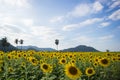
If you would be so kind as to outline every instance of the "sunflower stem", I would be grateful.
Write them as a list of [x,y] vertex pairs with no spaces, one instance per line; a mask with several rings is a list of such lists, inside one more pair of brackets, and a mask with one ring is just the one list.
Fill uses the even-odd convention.
[[25,66],[25,80],[29,80],[27,78],[27,66]]
[[88,75],[88,80],[89,80],[89,76]]

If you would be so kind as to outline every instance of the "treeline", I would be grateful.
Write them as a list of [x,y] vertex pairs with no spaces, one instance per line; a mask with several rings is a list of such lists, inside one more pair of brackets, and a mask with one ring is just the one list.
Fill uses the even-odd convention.
[[0,50],[6,52],[16,50],[17,48],[11,45],[8,41],[6,37],[4,39],[3,37],[0,41]]

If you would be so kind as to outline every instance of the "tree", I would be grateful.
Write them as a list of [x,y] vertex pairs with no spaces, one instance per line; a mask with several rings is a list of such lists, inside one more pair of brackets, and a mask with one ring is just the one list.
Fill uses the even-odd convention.
[[107,48],[106,52],[110,52]]
[[59,40],[57,39],[56,38],[55,43],[57,46],[57,51],[58,49]]
[[21,51],[22,49],[23,39],[22,41],[22,39],[19,41],[21,45]]
[[3,37],[1,41],[1,45],[2,45],[4,49],[2,50],[4,51],[8,51],[4,48],[8,47],[9,47],[10,43],[8,42],[6,37],[4,39]]
[[18,39],[15,39],[15,42],[17,48],[18,43]]

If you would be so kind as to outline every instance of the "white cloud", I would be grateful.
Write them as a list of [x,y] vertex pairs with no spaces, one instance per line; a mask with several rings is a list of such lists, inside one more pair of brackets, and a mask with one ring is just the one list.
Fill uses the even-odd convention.
[[86,15],[90,12],[91,8],[89,4],[81,4],[77,5],[73,11],[67,14],[69,15],[72,16],[70,15],[77,17],[85,16]]
[[6,24],[1,24],[0,27],[0,31],[4,33],[8,32],[11,33],[18,33],[23,32],[22,28],[19,27],[19,26],[11,24],[8,24],[4,23]]
[[2,15],[4,14],[0,13],[0,17],[4,16]]
[[[56,38],[61,40],[64,39],[64,36],[59,33],[53,28],[51,28],[47,26],[34,26],[34,25],[29,27],[27,26],[21,27],[16,25],[10,24],[4,24],[0,25],[0,34],[1,34],[0,36],[1,38],[6,36],[6,38],[7,36],[11,44],[12,43],[14,46],[14,39],[18,38],[19,39],[23,39],[24,41],[24,45],[34,45],[44,47],[48,46],[46,47],[54,47],[52,46],[54,43],[54,41]],[[25,29],[26,28],[28,29]]]
[[[3,33],[5,34],[4,32],[5,32],[7,33],[10,32],[10,33],[14,33],[14,32],[16,33],[17,32],[21,31],[18,29],[19,28],[19,26],[17,26],[17,24],[16,23],[19,22],[16,18],[8,16],[8,17],[2,17],[0,18],[0,28]],[[17,28],[18,27],[18,28]],[[16,29],[17,29],[17,30]],[[18,31],[17,31],[18,30]]]
[[[14,39],[19,38],[25,39],[28,37],[24,35],[28,35],[24,32],[26,31],[23,29],[24,28],[17,25],[4,23],[0,25],[0,36],[1,38],[6,37],[7,37],[9,42],[13,44],[14,44]],[[31,35],[29,34],[28,34],[29,36]],[[22,37],[25,36],[24,38]]]
[[59,16],[52,18],[50,21],[51,23],[62,22],[64,17],[65,16]]
[[4,17],[0,19],[0,23],[6,23],[10,24],[15,22],[15,18],[8,16],[9,17]]
[[21,22],[24,22],[22,23],[26,26],[32,26],[34,23],[33,19],[22,19]]
[[34,20],[31,18],[21,18],[23,17],[19,18],[15,17],[11,16],[13,17],[9,16],[5,17],[4,16],[0,18],[0,24],[6,24],[19,25],[29,26],[29,27],[33,25],[34,24]]
[[74,9],[68,12],[66,12],[68,13],[63,16],[60,16],[54,17],[49,21],[52,23],[61,22],[65,19],[69,18],[70,17],[82,17],[86,15],[91,14],[91,10],[92,8],[91,4],[80,4],[76,6],[73,8]]
[[88,43],[92,41],[92,38],[87,36],[79,36],[73,39],[75,42],[83,43],[85,43],[83,44]]
[[110,9],[112,9],[118,6],[120,6],[120,0],[115,0],[117,1],[114,1],[112,5],[111,4]]
[[[1,14],[0,19],[0,38],[5,37],[5,36],[8,37],[8,38],[11,44],[12,43],[14,46],[14,39],[19,38],[19,39],[23,39],[24,41],[24,45],[34,45],[42,47],[51,47],[51,43],[52,45],[54,44],[54,40],[57,38],[61,40],[64,39],[64,36],[53,28],[52,28],[49,26],[47,26],[35,25],[34,20],[33,18],[29,18],[29,16],[23,17],[25,16],[20,17],[16,15],[19,15],[16,13],[15,15],[17,16],[12,15],[14,16],[8,15],[6,16],[7,15],[1,16],[4,14]],[[9,14],[9,12],[7,13]]]
[[91,18],[93,19],[89,19],[79,24],[82,24],[84,26],[93,24],[97,22],[99,22],[103,20],[102,18]]
[[47,35],[52,34],[53,31],[52,28],[51,28],[44,26],[33,26],[32,25],[31,30],[34,35],[42,35],[40,36],[44,35]]
[[113,35],[109,35],[105,36],[99,37],[100,40],[109,40],[113,38],[115,36]]
[[102,10],[103,8],[103,6],[100,2],[96,1],[93,5],[93,12],[96,13]]
[[0,0],[0,5],[4,6],[13,7],[20,7],[18,8],[23,7],[30,7],[30,3],[29,5],[28,0]]
[[112,13],[108,18],[114,20],[119,20],[120,18],[120,9],[118,9],[118,10]]
[[79,23],[75,24],[65,25],[63,28],[64,31],[68,31],[78,28],[83,27],[94,24],[103,20],[102,18],[91,18],[93,19],[89,19]]
[[101,11],[104,7],[100,2],[97,1],[92,4],[88,4],[86,3],[84,4],[80,4],[76,6],[73,10],[74,11],[69,12],[68,15],[69,16],[80,17],[91,14],[92,13],[97,13]]
[[[37,45],[43,47],[48,46],[46,47],[52,46],[53,48],[54,41],[55,39],[59,39],[60,40],[64,39],[64,36],[60,34],[62,33],[58,33],[54,28],[51,28],[47,26],[32,26],[31,28],[30,26],[31,37],[32,35],[32,40],[35,40],[33,41],[35,45]],[[36,43],[36,41],[37,41],[37,42]]]
[[60,22],[61,22],[65,19],[66,19],[70,17],[82,17],[87,15],[88,17],[88,15],[95,14],[101,11],[102,11],[102,10],[104,7],[100,2],[96,1],[93,3],[81,3],[73,8],[73,10],[72,10],[66,14],[67,15],[54,17],[49,21],[53,23]]
[[63,39],[63,36],[59,33],[53,28],[51,28],[47,26],[32,26],[30,29],[32,35],[37,36],[35,37],[40,37],[41,39],[41,40],[45,41],[57,38]]
[[106,27],[110,25],[110,22],[104,22],[100,24],[99,28],[101,28]]
[[79,24],[68,24],[70,25],[65,25],[62,30],[66,31],[70,31],[78,27]]
[[105,4],[109,2],[111,0],[96,0],[94,1],[99,1],[101,3]]

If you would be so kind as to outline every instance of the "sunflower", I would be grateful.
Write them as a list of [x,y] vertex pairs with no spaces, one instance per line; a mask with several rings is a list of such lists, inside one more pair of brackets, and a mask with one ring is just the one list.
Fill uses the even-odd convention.
[[71,79],[75,79],[79,78],[82,74],[82,72],[73,64],[69,64],[71,63],[65,65],[65,72],[66,76],[67,76]]
[[38,62],[41,64],[44,62],[46,62],[42,59]]
[[89,62],[92,63],[94,61],[91,59],[89,59]]
[[112,55],[109,53],[107,53],[106,56],[108,56],[108,57]]
[[14,71],[12,67],[9,67],[8,70],[9,72],[13,72]]
[[19,53],[17,55],[19,58],[23,55]]
[[0,52],[0,56],[3,56],[4,54],[1,50]]
[[26,59],[31,63],[32,63],[32,65],[36,66],[38,63],[37,59],[35,57],[31,57],[31,56]]
[[52,66],[51,65],[46,63],[42,63],[40,66],[40,67],[44,73],[51,73],[52,71]]
[[112,56],[112,60],[113,62],[117,60],[117,58]]
[[18,58],[18,56],[14,55],[13,58],[17,60]]
[[5,61],[2,60],[0,60],[0,64],[1,64]]
[[66,63],[66,59],[65,58],[61,58],[59,61],[60,64],[65,64]]
[[93,64],[94,67],[97,67],[98,65],[97,61],[96,63],[95,61]]
[[34,66],[38,64],[38,63],[37,59],[33,58],[32,57],[31,62]]
[[8,54],[7,57],[10,61],[12,59],[12,55],[10,54]]
[[110,62],[108,58],[103,58],[99,60],[99,64],[104,67],[106,67],[110,65]]
[[81,58],[78,58],[79,61],[81,61]]
[[26,65],[25,61],[24,63],[23,61],[21,64],[21,67],[25,67]]
[[120,57],[120,54],[118,54],[117,57]]
[[70,54],[68,56],[70,59],[74,57],[72,56],[74,55]]
[[120,57],[115,57],[115,61],[120,61]]
[[5,69],[3,67],[0,67],[0,72],[1,72]]
[[120,57],[118,57],[118,61],[120,61]]
[[74,64],[76,63],[76,60],[72,59],[70,62]]
[[32,62],[33,56],[32,58],[31,56],[26,59],[30,62]]
[[89,58],[92,59],[93,57],[94,56],[90,55]]
[[25,59],[27,56],[27,54],[25,53],[22,55]]
[[54,57],[53,54],[49,54],[51,55],[48,55],[48,58],[52,59]]
[[92,68],[88,68],[85,70],[85,74],[88,76],[91,76],[95,74],[95,70]]
[[99,61],[99,57],[95,57],[94,60],[94,62],[98,62]]

